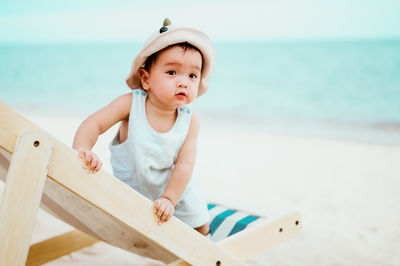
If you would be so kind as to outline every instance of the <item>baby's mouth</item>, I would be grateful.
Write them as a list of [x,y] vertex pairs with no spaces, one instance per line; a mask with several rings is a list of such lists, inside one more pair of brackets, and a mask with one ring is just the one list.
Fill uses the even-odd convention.
[[187,97],[186,93],[184,92],[178,92],[176,95],[177,97],[182,98]]

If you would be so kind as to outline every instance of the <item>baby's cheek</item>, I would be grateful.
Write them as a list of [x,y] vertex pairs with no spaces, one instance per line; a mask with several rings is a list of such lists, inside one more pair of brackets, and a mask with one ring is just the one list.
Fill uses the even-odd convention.
[[195,99],[197,98],[197,92],[198,91],[195,90],[191,91],[190,95],[189,93],[188,101],[191,102]]

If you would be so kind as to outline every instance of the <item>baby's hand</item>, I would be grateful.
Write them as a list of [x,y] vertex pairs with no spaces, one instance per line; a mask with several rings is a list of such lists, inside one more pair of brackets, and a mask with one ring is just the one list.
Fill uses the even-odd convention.
[[173,203],[168,199],[164,197],[162,197],[154,201],[154,212],[156,217],[156,221],[159,224],[166,222],[171,218],[175,210]]
[[91,173],[98,172],[101,168],[102,167],[102,163],[101,161],[96,154],[91,151],[87,149],[81,148],[77,148],[79,155],[84,161],[84,163],[83,167],[88,169],[89,173]]

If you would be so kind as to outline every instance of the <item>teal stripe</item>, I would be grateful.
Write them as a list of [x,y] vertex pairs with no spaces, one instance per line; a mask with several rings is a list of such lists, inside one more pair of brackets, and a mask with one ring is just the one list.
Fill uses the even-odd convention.
[[210,234],[213,235],[213,234],[218,228],[226,218],[235,213],[237,211],[231,210],[227,210],[223,212],[215,217],[210,224]]
[[215,207],[217,206],[214,204],[208,204],[207,206],[208,210],[210,210],[214,208]]
[[238,221],[232,229],[228,236],[229,236],[241,231],[247,227],[247,225],[260,218],[256,216],[248,216]]

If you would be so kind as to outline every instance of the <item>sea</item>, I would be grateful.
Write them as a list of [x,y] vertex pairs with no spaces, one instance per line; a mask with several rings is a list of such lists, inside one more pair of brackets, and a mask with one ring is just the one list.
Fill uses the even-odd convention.
[[[314,136],[392,145],[400,145],[400,39],[383,39],[381,40],[331,40],[309,41],[231,41],[215,43],[217,59],[214,73],[210,81],[208,92],[194,101],[193,107],[203,114],[222,119],[235,118],[240,124],[255,123],[262,125],[267,132],[281,134]],[[120,95],[130,91],[125,82],[133,59],[143,45],[139,42],[124,43],[0,44],[0,100],[22,112],[43,115],[78,116],[96,111]]]

